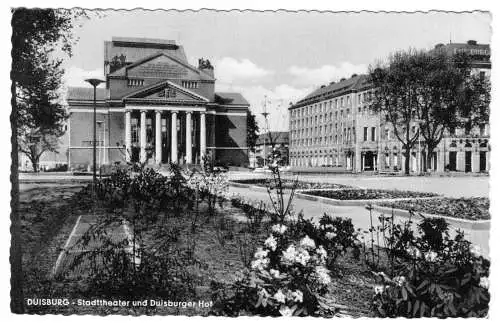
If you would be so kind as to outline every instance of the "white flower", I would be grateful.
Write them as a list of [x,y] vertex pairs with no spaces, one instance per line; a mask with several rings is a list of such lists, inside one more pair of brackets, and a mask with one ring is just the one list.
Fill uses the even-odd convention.
[[285,303],[286,299],[286,298],[281,289],[277,291],[273,297],[276,301],[281,303]]
[[397,283],[399,287],[403,286],[406,281],[405,277],[403,276],[398,276],[394,278],[393,281]]
[[318,255],[321,262],[323,262],[325,261],[327,256],[327,252],[326,251],[322,245],[320,245],[318,249],[317,248],[316,252]]
[[258,248],[257,252],[254,255],[254,257],[258,259],[262,259],[266,257],[267,257],[268,251],[266,250],[261,249],[263,248]]
[[473,256],[477,258],[481,256],[481,250],[479,246],[475,245],[474,245],[470,247],[470,252]]
[[418,259],[419,257],[420,259],[422,255],[419,249],[412,247],[407,249],[407,253],[411,256]]
[[380,285],[374,287],[374,291],[376,295],[381,294],[383,293],[384,289],[384,287]]
[[325,235],[327,239],[331,240],[332,239],[338,235],[334,232],[327,232]]
[[426,252],[424,255],[425,260],[429,262],[433,262],[437,260],[438,255],[437,253],[433,251],[428,251],[430,252]]
[[253,261],[252,260],[251,267],[252,269],[257,270],[261,270],[265,269],[268,265],[270,261],[269,258],[260,258],[262,259],[257,259]]
[[330,283],[331,281],[328,270],[323,266],[317,266],[315,269],[315,271],[317,279],[321,284],[326,285]]
[[272,232],[280,234],[284,234],[287,229],[288,228],[284,225],[280,224],[276,224],[271,227]]
[[266,239],[264,243],[266,247],[268,247],[272,251],[276,250],[277,244],[277,242],[273,235],[270,236],[270,237]]
[[295,261],[300,264],[304,266],[306,266],[309,260],[310,260],[310,256],[308,252],[306,250],[302,249],[300,250],[299,250],[297,255],[296,256]]
[[269,273],[270,273],[272,277],[277,278],[279,278],[280,274],[279,270],[271,269],[270,268]]
[[313,240],[306,235],[301,241],[300,244],[303,247],[315,248],[316,245],[315,244],[314,240]]
[[296,250],[295,246],[294,245],[290,245],[287,249],[286,251],[283,251],[282,260],[286,263],[291,264],[295,262]]
[[310,255],[309,254],[305,249],[301,248],[297,249],[294,245],[290,245],[285,252],[284,250],[283,253],[282,260],[285,264],[289,264],[297,263],[301,264],[304,266],[307,264],[310,259]]
[[294,302],[301,302],[299,303],[303,302],[303,293],[299,290],[295,290],[297,291],[292,292],[292,297]]
[[282,316],[292,316],[294,310],[293,310],[289,307],[285,305],[283,305],[281,306],[279,311]]
[[487,289],[489,288],[489,281],[488,277],[482,277],[481,276],[479,285],[484,288]]
[[319,221],[320,220],[314,220],[310,222],[312,223],[311,224],[316,228],[320,228],[320,224],[321,225]]

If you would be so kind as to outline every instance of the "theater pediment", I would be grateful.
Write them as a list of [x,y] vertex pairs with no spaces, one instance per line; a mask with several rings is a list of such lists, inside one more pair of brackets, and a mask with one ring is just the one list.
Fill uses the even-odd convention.
[[124,100],[161,100],[184,101],[209,102],[209,100],[202,96],[180,86],[173,82],[169,81],[163,81],[158,83],[142,89],[136,91],[124,97]]

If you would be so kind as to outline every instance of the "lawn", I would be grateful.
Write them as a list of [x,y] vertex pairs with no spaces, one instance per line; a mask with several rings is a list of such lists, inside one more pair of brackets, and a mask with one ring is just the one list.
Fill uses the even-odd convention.
[[440,215],[472,220],[489,220],[491,217],[489,212],[490,202],[488,198],[482,197],[474,197],[472,198],[440,198],[425,200],[414,199],[416,200],[399,201],[391,203],[383,203],[380,205],[405,210],[411,210],[417,212]]
[[340,200],[360,200],[383,199],[412,198],[427,197],[433,197],[438,195],[434,193],[394,190],[365,189],[341,189],[339,190],[317,190],[307,191],[306,194],[316,196]]

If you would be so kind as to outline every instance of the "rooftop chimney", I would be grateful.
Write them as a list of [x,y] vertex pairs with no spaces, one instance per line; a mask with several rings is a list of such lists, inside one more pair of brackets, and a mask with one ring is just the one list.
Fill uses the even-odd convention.
[[468,40],[467,43],[469,45],[477,45],[477,41],[475,40]]

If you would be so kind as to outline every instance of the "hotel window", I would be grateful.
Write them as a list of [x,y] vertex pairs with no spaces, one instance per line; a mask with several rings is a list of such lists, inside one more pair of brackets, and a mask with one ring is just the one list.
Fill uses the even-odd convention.
[[386,140],[390,140],[390,135],[389,128],[385,128],[385,138]]
[[386,153],[385,156],[385,167],[388,168],[390,167],[390,160],[389,153]]
[[480,136],[486,136],[486,125],[484,124],[480,124],[479,128],[479,132]]
[[348,131],[348,135],[347,133],[348,137],[347,135],[347,141],[350,141],[351,139],[351,129],[349,126]]
[[375,141],[376,128],[374,127],[372,127],[371,130],[371,140],[374,141]]
[[485,78],[485,71],[480,71],[479,76],[480,76],[480,80],[482,80],[482,82]]
[[351,104],[351,100],[350,96],[347,96],[347,105],[350,105]]
[[362,101],[362,94],[358,94],[358,103],[361,103]]
[[338,99],[335,99],[335,108],[338,108],[340,106],[338,105],[339,103]]
[[364,127],[363,134],[363,140],[366,141],[368,140],[368,127]]
[[341,97],[341,107],[344,107],[344,97]]
[[142,79],[128,79],[127,82],[127,86],[130,87],[140,87],[144,85],[144,80]]

